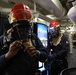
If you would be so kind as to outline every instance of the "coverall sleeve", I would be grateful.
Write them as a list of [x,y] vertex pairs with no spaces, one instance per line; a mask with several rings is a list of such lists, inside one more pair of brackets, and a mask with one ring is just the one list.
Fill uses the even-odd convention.
[[3,37],[4,36],[0,36],[0,75],[1,75],[4,69],[8,63],[5,58],[5,55],[7,51],[7,49],[5,50],[6,49],[2,49],[2,45],[3,41],[2,43]]
[[69,42],[67,37],[63,37],[61,43],[62,47],[62,51],[61,49],[57,54],[59,56],[64,55],[68,53],[70,47],[69,46]]
[[0,56],[0,68],[4,68],[6,66],[7,62],[5,58],[5,54],[1,55]]
[[40,51],[40,54],[38,58],[39,61],[44,62],[47,58],[47,53],[46,49],[43,45],[40,39],[34,34],[32,35],[35,37],[33,37],[35,40],[35,45],[36,49]]
[[42,44],[40,40],[38,38],[38,44],[39,42],[38,47],[38,49],[40,52],[39,60],[43,62],[47,59],[47,53],[46,49]]
[[51,60],[55,59],[59,57],[66,57],[66,56],[68,52],[70,47],[69,46],[69,42],[67,37],[63,36],[61,40],[61,44],[62,48],[61,50],[58,50],[58,52],[48,56],[48,60],[53,61]]

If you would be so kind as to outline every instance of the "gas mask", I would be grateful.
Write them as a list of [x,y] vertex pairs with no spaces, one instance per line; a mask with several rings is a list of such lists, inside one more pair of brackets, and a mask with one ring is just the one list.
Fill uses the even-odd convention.
[[60,27],[50,27],[49,30],[49,34],[51,38],[57,38],[60,34]]
[[29,22],[25,20],[20,20],[22,21],[18,21],[11,24],[13,27],[13,32],[11,34],[11,42],[15,41],[16,40],[26,41],[27,40],[31,37],[31,27]]

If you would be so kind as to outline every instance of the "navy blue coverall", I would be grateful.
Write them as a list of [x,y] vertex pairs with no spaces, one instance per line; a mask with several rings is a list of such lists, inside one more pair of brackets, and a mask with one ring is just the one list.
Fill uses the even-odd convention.
[[50,62],[49,67],[49,75],[58,75],[63,69],[68,68],[67,55],[69,48],[69,43],[68,38],[63,35],[60,42],[57,46],[55,46],[51,43],[50,42],[50,46],[51,54],[48,56],[49,64]]
[[[18,52],[18,54],[14,57],[8,61],[6,61],[5,56],[5,55],[8,51],[9,49],[9,45],[8,48],[7,48],[2,49],[1,47],[0,52],[0,75],[7,75],[5,74],[10,75],[35,75],[35,73],[38,68],[38,61],[40,61],[44,62],[46,60],[47,56],[47,55],[46,51],[41,42],[35,35],[31,35],[33,36],[32,41],[32,43],[36,48],[38,50],[41,52],[39,56],[35,57],[31,57],[24,53],[22,50]],[[3,37],[2,35],[0,38],[0,43],[2,46],[2,41]]]

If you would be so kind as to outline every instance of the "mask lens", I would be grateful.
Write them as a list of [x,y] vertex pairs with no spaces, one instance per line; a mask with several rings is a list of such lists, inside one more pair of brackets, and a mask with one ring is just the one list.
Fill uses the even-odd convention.
[[51,27],[50,30],[50,34],[52,38],[57,38],[59,36],[59,32],[57,27]]
[[50,31],[51,36],[54,32],[55,31],[54,27],[52,27],[51,26]]

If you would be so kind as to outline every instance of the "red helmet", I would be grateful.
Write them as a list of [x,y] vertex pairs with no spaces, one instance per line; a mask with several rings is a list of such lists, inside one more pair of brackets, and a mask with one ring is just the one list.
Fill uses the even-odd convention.
[[49,26],[52,27],[59,27],[60,25],[58,21],[54,20],[52,21],[51,21]]
[[12,21],[21,20],[29,20],[27,21],[31,20],[32,16],[31,11],[29,7],[23,3],[19,3],[21,4],[17,4],[14,6],[13,7],[10,13],[10,17]]
[[49,34],[50,32],[49,36],[50,34],[52,38],[57,38],[60,34],[60,26],[59,22],[58,22],[55,20],[54,20],[50,22],[49,29]]

